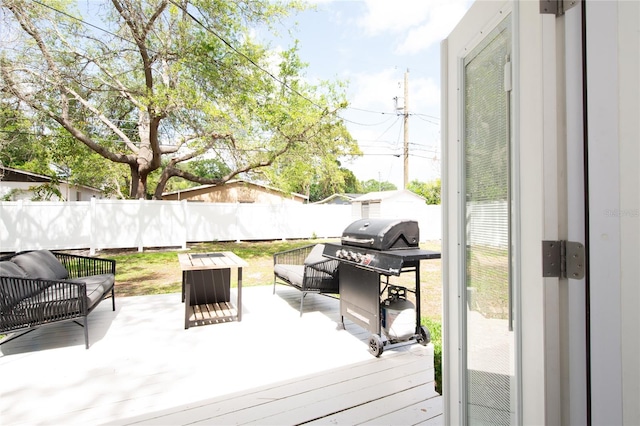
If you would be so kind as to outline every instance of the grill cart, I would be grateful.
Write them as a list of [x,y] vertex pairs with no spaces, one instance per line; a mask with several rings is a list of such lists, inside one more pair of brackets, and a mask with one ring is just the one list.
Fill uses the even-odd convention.
[[[391,346],[409,341],[413,341],[426,345],[430,340],[430,334],[427,328],[420,325],[420,261],[424,259],[439,259],[441,253],[419,249],[419,231],[417,222],[409,220],[391,219],[360,219],[349,225],[343,232],[340,244],[326,243],[323,256],[340,261],[339,268],[340,308],[343,328],[344,316],[372,333],[369,342],[369,350],[376,357],[381,355],[385,346]],[[415,286],[412,288],[391,284],[390,277],[412,272],[415,276]],[[411,293],[415,296],[415,305],[406,297]]]

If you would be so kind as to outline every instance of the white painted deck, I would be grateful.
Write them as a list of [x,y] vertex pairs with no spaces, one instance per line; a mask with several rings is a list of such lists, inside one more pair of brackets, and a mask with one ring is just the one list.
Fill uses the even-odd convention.
[[105,424],[267,424],[443,424],[442,399],[433,389],[433,345],[412,344],[385,350],[380,358],[374,358],[367,350],[368,332],[347,320],[345,331],[336,327],[339,320],[339,301],[322,296],[310,295],[305,299],[305,314],[300,318],[298,312],[300,293],[292,288],[278,285],[275,297],[271,286],[251,287],[243,289],[243,320],[184,329],[184,309],[180,294],[116,298],[116,312],[111,311],[111,301],[104,301],[89,317],[90,349],[84,349],[83,329],[72,322],[44,327],[0,346],[0,425]]

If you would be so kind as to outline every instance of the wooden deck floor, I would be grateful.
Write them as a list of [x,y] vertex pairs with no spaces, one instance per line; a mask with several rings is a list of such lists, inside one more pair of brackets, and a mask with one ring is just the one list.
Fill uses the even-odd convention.
[[72,323],[44,327],[0,346],[0,423],[4,425],[35,424],[153,424],[278,424],[443,424],[442,398],[433,391],[433,347],[414,344],[385,350],[380,358],[374,358],[367,350],[368,332],[348,321],[344,331],[336,327],[339,317],[339,301],[327,297],[310,295],[305,300],[305,314],[299,318],[299,291],[278,285],[276,296],[271,294],[272,286],[244,288],[243,320],[184,329],[184,307],[178,294],[123,298],[116,299],[116,312],[111,311],[111,303],[103,303],[89,316],[90,349],[85,351],[82,328]]

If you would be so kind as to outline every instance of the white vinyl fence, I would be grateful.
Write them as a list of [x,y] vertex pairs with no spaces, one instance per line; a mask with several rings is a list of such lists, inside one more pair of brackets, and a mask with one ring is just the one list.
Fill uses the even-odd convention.
[[[353,217],[351,205],[275,204],[197,203],[182,201],[116,200],[92,199],[91,201],[69,202],[32,202],[26,201],[0,202],[0,252],[11,252],[32,249],[89,249],[91,253],[104,249],[128,248],[175,247],[186,248],[187,243],[209,241],[237,241],[324,238],[340,237],[344,229],[358,217]],[[441,239],[440,206],[425,206],[424,210],[411,212],[411,218],[420,222],[421,240]]]

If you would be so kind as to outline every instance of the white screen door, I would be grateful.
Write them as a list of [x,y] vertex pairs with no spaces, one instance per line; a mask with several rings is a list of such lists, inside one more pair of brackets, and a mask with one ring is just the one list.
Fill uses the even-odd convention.
[[578,231],[584,227],[581,157],[582,108],[579,7],[569,10],[561,17],[541,13],[539,2],[477,1],[443,44],[444,118],[443,222],[444,342],[446,422],[453,424],[584,424],[586,419],[584,284],[574,279],[543,277],[541,245],[543,240],[583,241]]
[[463,357],[465,368],[465,408],[467,425],[506,425],[514,423],[515,410],[512,396],[515,370],[511,273],[510,226],[510,166],[511,126],[510,95],[511,19],[508,15],[501,21],[462,59],[462,89],[461,97],[463,114],[462,167],[463,176],[462,183],[464,199],[461,222],[464,226],[463,238],[464,252],[464,273],[460,291],[466,298],[463,326]]

